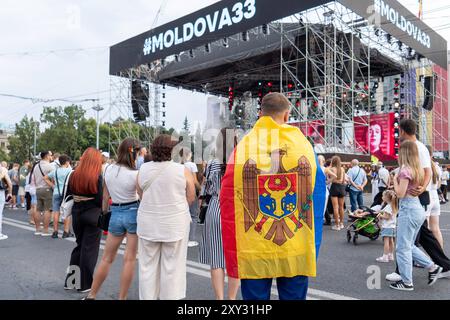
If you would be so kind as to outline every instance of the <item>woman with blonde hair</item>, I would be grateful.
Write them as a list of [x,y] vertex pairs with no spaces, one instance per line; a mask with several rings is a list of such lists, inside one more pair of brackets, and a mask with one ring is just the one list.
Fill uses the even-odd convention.
[[396,256],[401,280],[391,284],[390,287],[397,290],[410,291],[414,291],[412,273],[413,261],[420,266],[427,268],[429,272],[428,281],[428,285],[434,285],[443,269],[435,264],[432,260],[415,245],[415,240],[421,227],[425,220],[425,211],[420,202],[419,197],[411,195],[411,191],[422,184],[424,179],[424,171],[420,164],[418,148],[415,142],[411,141],[404,141],[401,145],[399,151],[399,172],[394,178],[394,190],[399,199],[399,206],[397,232]]
[[430,154],[431,162],[432,175],[431,180],[429,187],[430,199],[430,203],[427,207],[426,214],[428,221],[429,229],[430,229],[442,248],[443,248],[443,237],[440,228],[439,223],[439,219],[441,212],[440,205],[440,201],[438,191],[440,188],[440,179],[442,172],[438,164],[434,160],[432,155],[433,151],[432,147],[428,145],[427,147]]
[[334,217],[335,224],[332,228],[333,230],[338,231],[344,228],[344,204],[346,191],[345,178],[345,172],[341,164],[341,160],[339,156],[334,156],[331,160],[331,166],[330,171],[333,175],[330,175],[330,179],[331,185],[330,190],[330,194],[332,201]]

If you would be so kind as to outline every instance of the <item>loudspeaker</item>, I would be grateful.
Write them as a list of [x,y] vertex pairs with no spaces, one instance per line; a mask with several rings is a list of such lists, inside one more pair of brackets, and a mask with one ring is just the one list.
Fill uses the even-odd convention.
[[428,76],[424,77],[424,102],[422,107],[427,110],[431,111],[433,109],[434,103],[434,99],[436,91],[436,80],[435,76]]
[[145,121],[149,114],[149,85],[136,80],[132,80],[131,87],[131,102],[133,114],[134,119],[136,122]]

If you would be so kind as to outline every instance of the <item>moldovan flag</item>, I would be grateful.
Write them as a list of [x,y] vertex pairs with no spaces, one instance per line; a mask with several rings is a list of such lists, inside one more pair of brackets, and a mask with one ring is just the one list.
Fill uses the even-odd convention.
[[316,276],[316,261],[321,240],[326,191],[325,176],[319,165],[312,146],[299,129],[289,125],[279,125],[270,117],[262,117],[236,147],[227,166],[221,189],[220,200],[223,243],[227,270],[229,276],[242,279],[254,279],[302,276]]

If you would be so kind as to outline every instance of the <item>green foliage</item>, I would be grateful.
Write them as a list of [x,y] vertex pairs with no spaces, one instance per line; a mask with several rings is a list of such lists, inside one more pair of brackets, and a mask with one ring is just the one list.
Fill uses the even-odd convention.
[[[8,140],[9,144],[8,148],[10,152],[9,155],[9,161],[21,163],[25,159],[33,159],[34,139],[34,135],[36,123],[32,118],[28,118],[26,115],[20,122],[16,124],[15,129],[15,135],[9,137]],[[36,128],[36,134],[39,138],[39,130],[40,129]]]
[[[92,118],[85,118],[86,111],[80,106],[74,105],[64,107],[45,107],[40,117],[41,122],[45,130],[40,134],[39,127],[37,127],[37,153],[43,150],[51,150],[51,151],[69,155],[74,160],[78,159],[87,148],[96,146],[96,120]],[[118,119],[112,123],[100,124],[99,131],[99,150],[108,151],[114,156],[116,152],[119,142],[128,137],[134,137],[140,140],[143,146],[149,147],[151,143],[148,137],[154,137],[154,128],[148,128],[142,125],[134,123],[132,120]],[[21,162],[25,159],[32,159],[34,144],[34,119],[29,119],[25,116],[16,126],[15,135],[9,137],[9,161]],[[159,133],[169,134],[176,133],[173,128],[167,130],[160,126]],[[0,159],[5,161],[8,157],[0,152]]]
[[0,149],[0,161],[4,161],[9,162],[10,160],[10,158],[8,154],[2,149]]

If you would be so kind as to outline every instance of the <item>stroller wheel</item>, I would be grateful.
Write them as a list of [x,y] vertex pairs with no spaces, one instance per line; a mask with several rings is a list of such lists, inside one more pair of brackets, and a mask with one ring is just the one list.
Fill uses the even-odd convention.
[[353,238],[353,244],[356,245],[357,245],[358,234],[357,236],[356,232]]
[[347,242],[349,243],[350,242],[352,237],[351,234],[350,230],[348,230],[347,233]]

